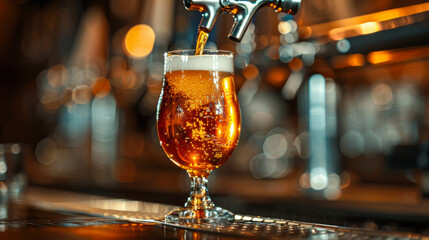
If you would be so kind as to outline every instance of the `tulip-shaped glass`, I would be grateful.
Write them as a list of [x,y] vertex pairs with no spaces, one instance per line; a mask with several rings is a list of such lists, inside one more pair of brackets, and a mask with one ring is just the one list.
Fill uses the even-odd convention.
[[191,179],[191,193],[184,207],[176,210],[166,215],[166,222],[182,224],[196,224],[225,223],[233,220],[234,216],[231,212],[215,206],[208,195],[207,190],[207,179],[211,171],[223,165],[230,157],[238,142],[241,126],[239,106],[235,91],[234,77],[233,56],[232,52],[216,50],[204,50],[201,55],[195,55],[195,50],[179,50],[165,53],[164,80],[162,90],[158,104],[157,115],[157,129],[160,143],[170,160],[187,171]]

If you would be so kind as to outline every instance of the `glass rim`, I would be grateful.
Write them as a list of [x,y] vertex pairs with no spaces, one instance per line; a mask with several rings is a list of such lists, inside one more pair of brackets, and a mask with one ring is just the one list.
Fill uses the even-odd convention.
[[[202,56],[212,56],[221,55],[228,56],[232,56],[235,54],[231,51],[225,50],[220,50],[204,49],[203,52]],[[173,50],[165,52],[165,56],[180,55],[195,55],[196,51],[196,49],[184,49],[180,50]]]

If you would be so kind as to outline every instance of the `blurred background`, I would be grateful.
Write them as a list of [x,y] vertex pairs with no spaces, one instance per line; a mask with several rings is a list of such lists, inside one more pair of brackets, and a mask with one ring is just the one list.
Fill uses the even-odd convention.
[[[370,229],[428,231],[429,207],[429,83],[429,2],[422,0],[303,0],[298,16],[274,13],[271,8],[260,8],[241,43],[232,42],[226,38],[234,20],[228,15],[220,15],[207,43],[206,48],[229,50],[235,53],[235,80],[242,113],[242,132],[239,144],[230,160],[211,175],[209,183],[210,193],[218,204],[235,212],[360,227]],[[11,151],[24,159],[25,178],[29,185],[64,189],[181,205],[189,192],[189,180],[185,172],[169,161],[159,144],[155,123],[156,108],[162,85],[163,53],[168,50],[194,48],[201,13],[185,10],[181,0],[89,0],[0,0],[0,143],[9,144]]]

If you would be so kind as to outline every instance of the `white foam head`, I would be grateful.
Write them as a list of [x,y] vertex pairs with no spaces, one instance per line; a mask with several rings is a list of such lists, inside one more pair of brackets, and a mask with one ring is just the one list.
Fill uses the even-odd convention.
[[234,73],[233,56],[231,55],[167,55],[165,61],[165,72],[177,71],[188,70],[195,70],[214,71],[229,72]]

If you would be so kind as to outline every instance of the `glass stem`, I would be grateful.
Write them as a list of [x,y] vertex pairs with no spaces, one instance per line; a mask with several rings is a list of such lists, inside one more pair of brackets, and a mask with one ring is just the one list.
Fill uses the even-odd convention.
[[190,208],[196,210],[200,210],[213,208],[214,206],[213,202],[212,202],[210,197],[208,196],[207,183],[207,176],[199,176],[191,175],[190,173],[191,183],[191,192],[187,202],[186,201],[185,208]]

